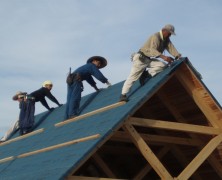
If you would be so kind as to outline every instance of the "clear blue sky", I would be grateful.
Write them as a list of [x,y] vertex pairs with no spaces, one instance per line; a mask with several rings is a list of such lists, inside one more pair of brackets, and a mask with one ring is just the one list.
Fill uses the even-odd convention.
[[[174,25],[176,29],[176,36],[172,36],[171,40],[182,55],[188,57],[194,66],[203,75],[203,81],[220,104],[222,103],[222,90],[221,83],[222,75],[221,71],[222,63],[221,59],[222,55],[221,49],[222,45],[222,25],[221,21],[222,13],[222,0],[194,0],[190,1],[178,0],[173,0],[169,1],[163,0],[115,0],[111,1],[101,0],[0,0],[0,80],[1,84],[0,103],[0,135],[2,135],[11,125],[17,119],[19,111],[17,102],[12,101],[12,96],[18,91],[24,91],[31,92],[41,87],[42,82],[49,79],[55,84],[52,92],[61,103],[65,103],[66,95],[66,89],[65,78],[69,67],[75,68],[84,64],[89,57],[95,55],[100,55],[106,57],[110,63],[102,71],[112,84],[125,80],[129,73],[131,66],[130,55],[138,50],[150,35],[160,30],[164,25],[169,23]],[[36,114],[46,110],[40,103],[36,103]],[[93,92],[92,88],[84,83],[85,87],[84,95]],[[100,88],[106,87],[104,84],[97,83]],[[50,106],[56,106],[49,101],[48,101]]]

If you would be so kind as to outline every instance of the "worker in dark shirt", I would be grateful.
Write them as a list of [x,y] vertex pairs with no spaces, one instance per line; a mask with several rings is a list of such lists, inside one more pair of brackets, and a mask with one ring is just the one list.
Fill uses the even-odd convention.
[[86,64],[78,68],[73,72],[74,76],[74,80],[72,84],[68,84],[68,88],[67,99],[65,117],[66,119],[76,117],[79,113],[79,109],[81,98],[81,93],[83,90],[83,86],[82,81],[86,80],[96,91],[100,91],[99,90],[92,76],[93,76],[97,79],[103,83],[106,83],[108,87],[111,86],[111,85],[107,79],[101,72],[99,69],[103,68],[107,65],[107,61],[104,57],[98,56],[94,56],[88,59]]
[[47,103],[45,97],[49,98],[52,102],[56,103],[59,107],[60,105],[56,98],[52,95],[50,91],[51,91],[53,85],[51,81],[46,81],[43,83],[43,87],[40,88],[40,89],[33,92],[28,96],[33,97],[34,97],[35,101],[35,102],[39,102],[40,101],[44,107],[45,106],[49,111],[53,110],[53,108],[50,108]]
[[48,97],[52,102],[56,103],[59,107],[62,106],[57,100],[50,92],[53,86],[52,82],[50,81],[45,81],[40,89],[33,92],[24,97],[24,101],[20,104],[20,110],[21,108],[19,120],[20,133],[21,135],[26,134],[32,131],[32,128],[34,124],[35,103],[40,101],[42,104],[44,106],[50,111],[51,111],[55,108],[50,108],[47,103],[45,97]]

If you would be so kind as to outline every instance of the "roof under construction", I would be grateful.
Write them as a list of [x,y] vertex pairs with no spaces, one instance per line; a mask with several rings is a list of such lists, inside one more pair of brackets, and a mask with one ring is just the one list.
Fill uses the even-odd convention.
[[200,75],[191,64],[187,58],[183,58],[152,78],[142,88],[137,81],[131,91],[128,102],[118,102],[123,82],[118,83],[104,90],[84,96],[81,101],[81,114],[73,119],[64,120],[65,105],[56,109],[52,112],[45,112],[35,116],[35,128],[33,132],[22,136],[17,132],[7,141],[0,145],[0,179],[48,179],[46,180],[65,179],[71,180],[78,179],[94,180],[99,179],[133,179],[137,180],[174,179],[180,180],[191,179],[222,179],[222,152],[221,148],[222,134],[222,112],[219,104],[201,80]]

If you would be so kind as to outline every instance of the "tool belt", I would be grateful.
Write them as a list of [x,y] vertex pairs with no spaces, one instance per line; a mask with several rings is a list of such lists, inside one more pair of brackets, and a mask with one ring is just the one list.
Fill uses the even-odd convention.
[[82,79],[79,73],[74,73],[74,80],[77,81],[82,81]]
[[72,83],[75,81],[82,81],[81,77],[79,73],[71,73],[67,76],[66,81],[68,85],[74,84]]
[[35,97],[28,95],[26,95],[25,98],[27,100],[35,101]]
[[144,62],[148,59],[151,60],[151,58],[145,55],[142,51],[138,51],[138,55],[139,54],[141,55],[139,57],[140,61]]

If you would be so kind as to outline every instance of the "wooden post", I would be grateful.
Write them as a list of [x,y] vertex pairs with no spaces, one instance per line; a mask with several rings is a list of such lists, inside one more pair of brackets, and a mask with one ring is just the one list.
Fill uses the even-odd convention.
[[167,170],[155,155],[149,147],[136,130],[133,126],[129,124],[125,124],[124,126],[124,130],[128,132],[130,135],[133,141],[136,146],[141,152],[144,157],[149,163],[156,172],[161,178],[161,179],[168,180],[173,180],[173,178]]

